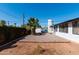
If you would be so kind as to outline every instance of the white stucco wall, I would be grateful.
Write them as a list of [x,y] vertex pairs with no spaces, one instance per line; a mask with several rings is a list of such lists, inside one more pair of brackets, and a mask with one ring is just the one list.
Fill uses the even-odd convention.
[[72,22],[69,22],[68,25],[68,33],[71,34],[72,34]]
[[59,32],[59,24],[57,27],[57,32]]
[[52,19],[48,19],[48,33],[52,33],[53,32],[52,29],[54,29],[49,26],[52,26],[53,22],[52,24]]
[[79,43],[79,35],[71,34],[60,32],[55,32],[56,35],[60,37],[62,37],[66,39],[68,39],[72,41],[77,42]]

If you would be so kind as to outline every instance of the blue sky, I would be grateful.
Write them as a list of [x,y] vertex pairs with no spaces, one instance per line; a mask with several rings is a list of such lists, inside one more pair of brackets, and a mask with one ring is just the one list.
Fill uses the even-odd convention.
[[26,3],[12,4],[7,4],[9,3],[5,4],[7,3],[2,4],[4,3],[0,4],[0,20],[5,20],[6,22],[10,21],[10,24],[13,24],[15,22],[18,24],[16,25],[21,25],[22,23],[22,15],[24,12],[25,16],[25,23],[27,23],[27,21],[29,18],[30,17],[35,17],[39,19],[41,25],[47,25],[47,22],[50,17],[54,22],[55,24],[58,23],[71,19],[79,17],[79,4],[75,3],[76,4],[72,3],[71,4],[69,3],[50,3],[52,4],[48,3],[50,4],[44,3],[39,4],[41,3]]

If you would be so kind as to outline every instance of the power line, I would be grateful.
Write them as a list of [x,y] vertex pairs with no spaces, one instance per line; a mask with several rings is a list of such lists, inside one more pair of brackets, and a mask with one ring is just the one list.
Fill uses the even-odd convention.
[[[0,13],[1,11],[4,15],[5,14],[11,18],[16,19],[17,17],[12,15],[9,13],[1,9],[0,8]],[[17,23],[15,21],[6,21],[9,27],[10,23],[10,22],[13,23],[11,22]]]
[[6,21],[6,25],[9,26],[17,22],[13,21]]
[[23,12],[22,17],[23,24],[22,25],[26,24],[25,23],[25,14]]
[[12,18],[16,19],[17,17],[12,15],[12,14],[9,13],[1,9],[0,8],[0,12],[1,12],[7,15]]
[[[16,19],[17,17],[12,15],[12,14],[9,13],[1,9],[0,8],[0,12],[1,12],[7,15],[11,18]],[[23,24],[22,25],[26,24],[25,23],[25,14],[23,12],[22,16],[22,20]],[[7,24],[10,25],[10,22],[12,23],[12,21],[11,21],[7,21]]]
[[9,20],[8,22],[8,27],[9,25]]
[[25,21],[24,19],[25,17],[23,12],[23,26]]

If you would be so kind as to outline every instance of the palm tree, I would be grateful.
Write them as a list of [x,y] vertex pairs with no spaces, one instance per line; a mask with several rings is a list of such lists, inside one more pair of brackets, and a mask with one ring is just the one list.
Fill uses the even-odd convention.
[[32,17],[28,20],[27,27],[29,27],[31,31],[31,34],[34,34],[35,33],[35,29],[40,26],[39,24],[39,20],[35,18]]
[[0,26],[5,26],[6,22],[7,21],[1,20],[0,21]]

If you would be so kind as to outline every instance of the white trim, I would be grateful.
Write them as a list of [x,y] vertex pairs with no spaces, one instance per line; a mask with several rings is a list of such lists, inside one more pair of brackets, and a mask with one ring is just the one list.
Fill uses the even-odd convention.
[[59,32],[59,24],[57,27],[57,32]]
[[72,34],[72,22],[69,22],[68,25],[68,33],[71,34]]
[[60,32],[55,32],[55,35],[59,36],[72,41],[79,43],[79,35],[66,33]]

